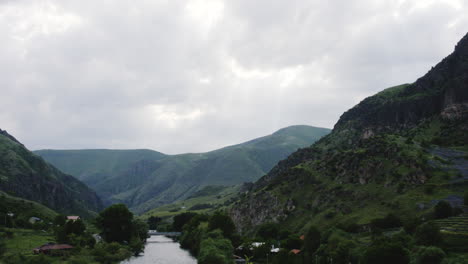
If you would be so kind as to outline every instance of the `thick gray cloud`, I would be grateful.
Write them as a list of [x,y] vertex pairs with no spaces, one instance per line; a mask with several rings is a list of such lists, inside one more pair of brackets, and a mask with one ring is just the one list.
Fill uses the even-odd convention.
[[0,0],[0,90],[0,127],[9,131],[31,149],[50,148],[150,148],[167,153],[202,152],[268,134],[284,126],[299,124],[332,127],[342,113],[364,98],[390,86],[414,81],[452,51],[455,44],[468,30],[468,6],[464,0],[341,0],[337,1],[273,0],[206,0],[172,1],[134,0],[130,1]]

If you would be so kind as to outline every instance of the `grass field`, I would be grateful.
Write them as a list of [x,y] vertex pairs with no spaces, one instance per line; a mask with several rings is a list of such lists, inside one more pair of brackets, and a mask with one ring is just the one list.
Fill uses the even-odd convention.
[[7,251],[6,254],[16,254],[20,253],[27,256],[33,255],[33,249],[46,243],[55,241],[53,235],[48,232],[39,231],[27,229],[4,229],[7,231],[13,232],[13,237],[5,239]]

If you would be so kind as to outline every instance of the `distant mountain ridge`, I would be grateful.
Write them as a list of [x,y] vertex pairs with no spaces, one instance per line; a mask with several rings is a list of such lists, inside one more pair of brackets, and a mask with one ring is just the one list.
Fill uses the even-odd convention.
[[48,164],[40,157],[27,150],[19,141],[5,131],[0,130],[0,190],[8,194],[13,196],[30,200],[41,204],[62,213],[73,213],[87,216],[102,209],[103,205],[99,197],[83,183],[69,175],[63,173],[54,167]]
[[220,185],[227,186],[255,180],[265,174],[280,160],[299,148],[309,146],[323,136],[329,133],[330,129],[307,126],[291,126],[275,132],[271,135],[255,139],[244,143],[223,148],[205,153],[193,153],[174,155],[166,155],[152,150],[40,150],[34,152],[64,171],[81,179],[98,192],[105,199],[110,202],[124,202],[137,212],[143,212],[156,207],[189,197],[193,193],[207,185]]

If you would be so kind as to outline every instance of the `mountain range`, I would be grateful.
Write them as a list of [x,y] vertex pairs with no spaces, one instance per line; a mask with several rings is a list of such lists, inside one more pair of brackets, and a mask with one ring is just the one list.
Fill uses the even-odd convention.
[[138,213],[166,204],[185,199],[206,186],[226,186],[239,184],[256,180],[268,172],[276,163],[301,147],[307,147],[331,131],[328,129],[301,125],[303,126],[291,126],[280,130],[268,136],[259,138],[243,143],[204,153],[194,153],[175,155],[167,155],[151,150],[40,150],[34,152],[61,170],[74,176],[83,181],[96,191],[103,199],[109,203],[121,202],[126,204]]

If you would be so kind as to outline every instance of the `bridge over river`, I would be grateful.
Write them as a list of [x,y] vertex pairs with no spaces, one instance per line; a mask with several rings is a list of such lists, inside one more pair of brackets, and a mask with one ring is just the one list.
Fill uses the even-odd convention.
[[164,236],[173,237],[177,237],[181,235],[181,232],[159,232],[156,230],[149,230],[148,233],[151,236]]

